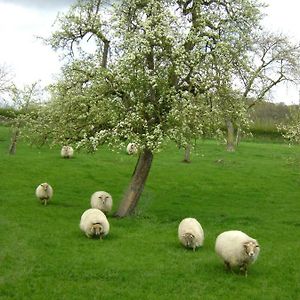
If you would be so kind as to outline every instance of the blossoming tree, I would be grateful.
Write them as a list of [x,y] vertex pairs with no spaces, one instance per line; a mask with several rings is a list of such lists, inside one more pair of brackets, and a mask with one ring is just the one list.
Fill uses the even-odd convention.
[[[218,86],[213,65],[220,64],[232,69],[233,61],[241,57],[252,30],[256,28],[260,15],[258,2],[253,0],[238,0],[234,1],[220,0],[129,0],[117,1],[113,7],[100,0],[79,1],[64,15],[59,16],[57,22],[58,28],[47,41],[56,50],[63,49],[67,61],[60,79],[51,88],[53,100],[43,107],[37,118],[32,120],[32,136],[50,140],[54,143],[77,142],[78,146],[96,150],[104,142],[123,148],[128,141],[139,144],[140,154],[131,180],[115,216],[123,217],[133,212],[138,202],[151,167],[154,153],[161,148],[165,139],[171,139],[186,145],[195,133],[200,136],[208,122],[215,123],[210,119],[218,115],[218,106],[212,106],[208,97],[212,97]],[[93,40],[95,51],[85,52],[82,46]]]

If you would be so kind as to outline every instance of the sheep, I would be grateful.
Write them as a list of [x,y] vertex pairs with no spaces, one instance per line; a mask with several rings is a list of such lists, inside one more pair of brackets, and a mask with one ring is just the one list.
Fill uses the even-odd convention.
[[105,214],[109,213],[111,211],[113,202],[112,197],[110,194],[104,191],[98,191],[94,193],[93,193],[90,200],[91,207],[99,209]]
[[53,195],[53,188],[47,183],[41,183],[36,189],[35,193],[38,199],[40,199],[43,204],[44,202],[44,205],[47,205],[48,201],[49,202]]
[[137,144],[133,143],[129,143],[127,146],[127,153],[130,155],[136,154],[138,151],[138,149]]
[[199,222],[194,218],[184,218],[180,223],[178,229],[178,237],[181,244],[188,248],[192,248],[194,252],[196,248],[197,247],[202,246],[204,241],[204,232]]
[[95,237],[99,237],[101,239],[109,233],[109,230],[110,226],[108,221],[104,213],[98,209],[94,208],[89,208],[91,209],[88,209],[82,214],[79,226],[82,232],[89,238]]
[[215,245],[215,250],[217,254],[224,262],[228,270],[232,271],[232,268],[239,267],[240,272],[244,272],[244,275],[247,277],[248,266],[256,261],[260,251],[260,247],[257,241],[241,231],[235,230],[226,231],[218,235]]
[[70,146],[63,146],[61,150],[61,157],[64,158],[72,158],[74,153],[74,151],[72,147]]

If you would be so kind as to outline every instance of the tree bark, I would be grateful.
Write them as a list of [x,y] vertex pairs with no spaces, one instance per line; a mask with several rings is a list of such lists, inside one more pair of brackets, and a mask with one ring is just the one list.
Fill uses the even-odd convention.
[[152,152],[149,150],[145,150],[141,153],[136,165],[135,170],[128,188],[125,194],[117,211],[114,215],[117,217],[125,217],[131,214],[133,214],[136,207],[140,198],[142,192],[150,170],[152,164],[153,156]]
[[191,161],[190,159],[191,149],[191,145],[189,144],[187,144],[185,148],[185,151],[184,158],[183,162],[188,163],[192,162]]
[[233,123],[232,124],[231,120],[227,120],[226,122],[227,132],[227,151],[232,152],[236,151],[235,150],[235,139]]
[[11,143],[9,149],[9,153],[10,155],[14,155],[16,152],[16,148],[19,134],[19,130],[20,129],[16,128],[13,133],[11,140]]

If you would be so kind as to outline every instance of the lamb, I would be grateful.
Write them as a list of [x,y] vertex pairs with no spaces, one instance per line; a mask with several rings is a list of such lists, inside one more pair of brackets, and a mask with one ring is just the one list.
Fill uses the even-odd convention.
[[47,183],[41,183],[36,189],[35,193],[37,197],[38,198],[39,198],[44,205],[47,205],[48,201],[49,202],[53,195],[53,188]]
[[217,254],[224,262],[227,269],[231,270],[235,267],[239,267],[240,272],[244,272],[244,275],[247,277],[248,266],[256,261],[260,251],[260,247],[257,241],[241,231],[235,230],[227,231],[222,233],[217,237],[215,245],[215,250]]
[[194,252],[196,248],[197,247],[202,246],[204,241],[204,232],[199,222],[194,218],[184,218],[180,223],[178,229],[178,237],[181,244],[188,248],[192,248]]
[[112,210],[112,205],[113,203],[112,196],[108,193],[104,191],[98,191],[94,193],[93,193],[91,197],[90,204],[91,202],[91,207],[94,208],[100,209],[103,213],[107,214],[108,213]]
[[91,209],[88,209],[82,214],[79,226],[82,232],[84,232],[87,237],[90,238],[94,237],[98,237],[101,239],[109,233],[109,227],[110,229],[109,223],[104,213],[98,209],[94,208],[89,208]]
[[61,157],[64,158],[72,158],[74,153],[74,151],[72,147],[70,146],[63,146],[61,150]]
[[127,153],[130,155],[136,154],[138,151],[138,149],[137,144],[133,143],[129,143],[127,146]]

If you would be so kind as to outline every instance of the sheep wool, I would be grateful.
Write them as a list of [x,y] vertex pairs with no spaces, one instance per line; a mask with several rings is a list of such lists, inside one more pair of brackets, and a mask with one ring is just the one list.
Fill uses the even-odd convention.
[[202,246],[204,241],[204,232],[200,223],[194,218],[184,218],[180,223],[178,229],[178,236],[180,243],[184,246],[188,248],[192,248],[194,252],[196,248]]
[[81,230],[86,236],[90,238],[94,237],[98,237],[101,239],[109,233],[110,226],[108,221],[104,213],[98,209],[94,208],[89,208],[91,209],[88,209],[82,214],[79,226]]
[[72,147],[70,146],[63,146],[61,150],[61,157],[64,158],[72,158],[74,153],[74,151]]
[[136,144],[134,143],[129,143],[127,146],[127,153],[130,155],[136,154],[138,152],[138,148]]
[[215,245],[215,250],[217,254],[223,261],[228,269],[232,271],[232,268],[239,267],[240,272],[244,272],[244,275],[247,276],[248,266],[256,261],[260,251],[260,247],[257,241],[241,231],[235,230],[227,231],[222,233],[217,237]]
[[112,209],[113,202],[112,197],[110,194],[104,191],[96,191],[96,192],[92,194],[90,202],[92,208],[96,208],[101,210],[102,212],[106,214],[110,212]]
[[49,185],[51,184],[45,183],[41,183],[36,189],[35,193],[37,198],[45,205],[47,205],[51,198],[52,198],[53,194],[53,188]]

